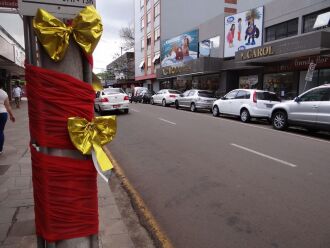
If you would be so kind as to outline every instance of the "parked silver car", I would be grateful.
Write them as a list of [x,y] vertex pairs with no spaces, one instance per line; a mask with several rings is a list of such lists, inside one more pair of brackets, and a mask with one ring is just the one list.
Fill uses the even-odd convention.
[[273,127],[278,130],[282,130],[286,129],[289,125],[301,126],[306,127],[309,131],[320,130],[326,130],[330,131],[330,84],[326,84],[321,86],[313,88],[305,92],[297,97],[293,100],[281,103],[274,106],[271,111],[271,118]]
[[180,107],[189,108],[193,112],[197,111],[199,109],[206,109],[212,111],[212,107],[213,103],[216,99],[213,92],[212,91],[202,90],[193,89],[191,90],[186,91],[178,97],[175,101],[175,105],[178,110]]

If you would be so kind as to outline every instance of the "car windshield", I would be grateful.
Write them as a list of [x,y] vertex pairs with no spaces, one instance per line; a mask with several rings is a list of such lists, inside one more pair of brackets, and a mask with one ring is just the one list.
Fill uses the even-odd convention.
[[183,94],[179,91],[175,90],[168,90],[169,93],[174,94]]
[[275,93],[267,92],[257,92],[257,99],[260,100],[276,101],[280,101],[280,100]]
[[110,95],[122,93],[126,93],[120,88],[112,88],[110,89],[106,89],[104,92],[105,95]]
[[198,96],[202,97],[215,98],[215,96],[213,92],[207,91],[199,91],[198,94]]

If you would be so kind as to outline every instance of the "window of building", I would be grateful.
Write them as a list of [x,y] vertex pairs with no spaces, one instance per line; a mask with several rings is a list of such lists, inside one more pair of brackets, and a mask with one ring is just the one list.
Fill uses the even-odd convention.
[[158,4],[160,3],[156,4],[154,8],[154,12],[155,18],[159,15],[160,15],[160,4]]
[[141,23],[141,31],[144,27],[144,18],[142,16],[141,21],[140,25]]
[[144,6],[144,0],[140,0],[140,8],[143,8]]
[[155,36],[154,39],[157,40],[160,38],[160,27],[159,26],[155,28],[154,35]]
[[151,44],[151,36],[150,32],[147,36],[147,46],[150,46]]
[[155,52],[154,57],[152,62],[155,64],[159,64],[160,62],[160,51],[156,51],[158,52]]
[[145,46],[144,42],[145,44],[144,39],[145,38],[142,38],[141,41],[141,50],[143,50]]
[[271,26],[267,28],[266,29],[266,41],[271,41],[280,39],[296,35],[298,34],[298,18],[296,18],[282,23]]
[[287,72],[283,73],[265,74],[264,75],[263,89],[268,91],[275,92],[278,97],[289,100],[292,99],[297,96],[298,84],[293,72]]
[[149,55],[147,58],[147,66],[150,67],[151,67],[152,63],[151,57]]
[[151,12],[150,10],[147,14],[147,23],[150,23],[151,21]]
[[317,18],[318,15],[325,13],[330,11],[330,8],[326,8],[328,9],[324,9],[317,12],[315,12],[311,14],[303,16],[303,33],[305,33],[310,32],[316,30],[313,27]]

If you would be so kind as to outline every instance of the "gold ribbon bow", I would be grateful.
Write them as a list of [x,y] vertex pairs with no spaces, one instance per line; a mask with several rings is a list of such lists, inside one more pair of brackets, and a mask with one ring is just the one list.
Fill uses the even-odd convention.
[[109,170],[113,168],[112,164],[108,157],[103,150],[102,146],[110,142],[113,138],[116,133],[116,116],[105,116],[103,117],[96,117],[90,122],[83,118],[76,117],[72,117],[68,119],[68,129],[71,140],[75,147],[84,154],[91,154],[91,150],[94,149],[98,163],[103,171]]
[[71,26],[67,26],[58,19],[43,9],[38,9],[37,13],[33,20],[33,27],[40,42],[51,58],[56,62],[63,59],[69,44],[70,33],[72,33],[75,40],[87,55],[91,55],[102,35],[103,27],[100,16],[97,12],[93,5],[84,8],[73,20]]

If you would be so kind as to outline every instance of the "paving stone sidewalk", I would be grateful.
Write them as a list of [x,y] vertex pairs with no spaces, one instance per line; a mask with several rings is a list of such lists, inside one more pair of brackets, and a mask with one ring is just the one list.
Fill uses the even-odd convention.
[[[33,248],[37,247],[37,240],[35,235],[34,212],[34,205],[32,183],[31,163],[30,152],[28,148],[29,138],[28,123],[27,102],[23,101],[20,109],[13,109],[16,119],[16,123],[7,122],[5,129],[5,141],[4,152],[0,157],[0,247],[7,248],[21,247],[28,248]],[[99,218],[100,222],[99,243],[101,248],[111,247],[112,248],[129,248],[138,247],[132,242],[131,235],[124,220],[121,215],[112,192],[107,184],[98,180],[99,202]],[[152,248],[152,245],[147,246]]]

